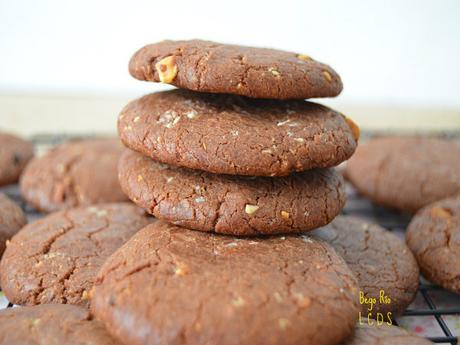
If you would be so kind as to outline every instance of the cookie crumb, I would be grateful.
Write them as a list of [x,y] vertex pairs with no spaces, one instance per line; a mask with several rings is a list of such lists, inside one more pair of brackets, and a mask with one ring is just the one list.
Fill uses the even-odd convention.
[[304,54],[299,54],[298,53],[297,58],[305,62],[312,60],[313,59],[309,56]]
[[332,77],[330,73],[328,71],[324,71],[322,72],[326,80],[330,82],[332,81]]
[[268,70],[276,77],[280,77],[281,74],[280,73],[278,70],[275,69],[277,68],[271,67]]
[[250,215],[256,212],[259,208],[260,207],[256,205],[246,204],[245,207],[245,212]]
[[232,300],[232,305],[238,308],[239,308],[243,307],[246,303],[244,299],[242,297],[238,297]]
[[177,276],[182,276],[186,275],[187,271],[185,266],[183,265],[177,265],[174,270],[174,274]]
[[178,71],[176,63],[176,60],[174,56],[169,56],[164,58],[155,64],[155,68],[158,72],[159,78],[162,83],[170,83],[174,80],[176,76]]
[[278,321],[279,326],[281,330],[286,330],[289,325],[290,325],[290,321],[289,320],[284,318],[280,318]]
[[38,326],[40,324],[41,320],[38,318],[33,318],[35,319],[31,319],[31,326],[34,327]]
[[295,296],[297,304],[300,308],[306,308],[311,305],[311,300],[309,297],[305,297],[302,293],[296,293]]
[[279,292],[275,292],[274,294],[273,292],[273,295],[275,299],[278,303],[282,303],[283,301],[283,299]]
[[291,218],[290,217],[290,213],[286,211],[281,211],[281,214],[282,218],[287,219]]
[[445,218],[449,218],[453,215],[446,209],[438,206],[434,206],[430,211],[430,214],[434,217]]
[[198,112],[195,110],[193,109],[189,111],[186,114],[187,118],[192,119],[196,118],[198,116]]
[[286,120],[278,122],[277,125],[278,126],[282,126],[290,122],[291,121],[290,119],[286,119]]
[[345,121],[349,127],[356,142],[358,142],[358,141],[360,137],[360,129],[358,125],[352,120],[349,118],[345,116]]

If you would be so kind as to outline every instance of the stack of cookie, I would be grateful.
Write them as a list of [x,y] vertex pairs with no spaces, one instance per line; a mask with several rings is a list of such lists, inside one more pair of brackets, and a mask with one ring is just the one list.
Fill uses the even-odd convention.
[[120,137],[125,145],[132,150],[125,153],[121,160],[119,172],[120,182],[125,193],[136,203],[158,218],[190,229],[237,235],[251,235],[300,232],[326,225],[339,213],[345,202],[342,179],[331,168],[352,156],[357,144],[359,129],[355,124],[338,112],[321,105],[296,99],[337,95],[342,89],[340,78],[331,68],[302,55],[266,49],[260,49],[218,44],[201,41],[166,42],[145,46],[135,54],[130,63],[131,74],[138,79],[171,83],[184,89],[149,94],[128,104],[121,113],[118,125]]
[[92,295],[92,310],[103,321],[112,335],[128,344],[168,343],[187,344],[337,344],[352,333],[358,314],[358,286],[355,277],[345,263],[328,244],[304,233],[329,223],[338,215],[345,203],[344,181],[332,168],[350,157],[356,148],[360,130],[350,119],[322,105],[304,101],[305,98],[337,96],[343,87],[340,78],[330,67],[303,55],[268,49],[252,48],[195,40],[191,41],[166,41],[144,47],[135,54],[130,63],[130,72],[137,79],[168,83],[182,88],[147,95],[128,104],[121,112],[118,123],[120,138],[129,149],[122,155],[119,165],[120,185],[130,199],[160,220],[143,229],[107,260],[100,273]]

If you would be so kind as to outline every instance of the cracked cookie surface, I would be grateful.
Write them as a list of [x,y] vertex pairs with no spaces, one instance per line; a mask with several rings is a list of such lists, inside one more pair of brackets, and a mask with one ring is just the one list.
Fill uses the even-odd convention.
[[337,96],[341,91],[343,86],[339,75],[330,67],[313,59],[306,55],[271,49],[224,44],[199,40],[187,41],[164,41],[146,46],[137,51],[131,59],[129,65],[129,70],[132,76],[141,80],[169,83],[184,89],[203,92],[234,94],[255,98],[286,99],[303,99],[317,97],[330,97]]
[[10,302],[21,305],[31,305],[49,303],[66,303],[87,306],[89,302],[89,293],[94,281],[95,275],[106,258],[140,229],[150,223],[152,219],[146,216],[144,211],[129,203],[120,203],[116,204],[106,204],[57,212],[27,225],[13,237],[7,247],[0,263],[0,278],[2,289]]
[[0,186],[14,183],[18,181],[20,175],[28,162],[32,159],[34,152],[33,144],[16,136],[4,132],[0,132]]
[[249,177],[212,174],[196,170],[174,167],[159,163],[134,151],[127,150],[122,155],[119,165],[119,179],[123,190],[133,201],[150,213],[159,218],[187,228],[204,231],[237,235],[253,235],[298,232],[314,229],[327,224],[341,211],[346,199],[343,180],[333,169],[317,169],[295,174],[285,177]]
[[9,308],[0,311],[0,345],[79,345],[83,344],[100,345],[115,345],[121,344],[110,336],[101,322],[93,319],[90,315],[87,309],[71,305],[53,304],[47,304],[38,306],[28,307]]
[[420,267],[422,274],[431,281],[447,289],[456,293],[460,293],[460,195],[455,197],[445,199],[429,205],[420,210],[413,218],[407,229],[406,236],[406,242],[414,254]]
[[347,164],[345,172],[345,176],[360,192],[378,204],[403,211],[414,213],[422,207],[438,200],[460,193],[460,144],[447,140],[423,137],[382,137],[369,140],[361,144]]
[[182,229],[162,221],[158,221],[140,231],[110,257],[99,272],[92,299],[92,310],[97,318],[102,320],[111,334],[129,344],[198,344],[250,344],[254,345],[287,344],[318,345],[337,344],[352,332],[358,315],[357,291],[357,281],[345,263],[328,244],[305,235],[295,235],[260,238],[238,238]]
[[433,343],[426,339],[417,336],[400,327],[385,325],[380,326],[363,324],[357,326],[353,335],[351,338],[342,345],[429,345]]
[[60,145],[43,156],[34,159],[26,168],[20,182],[21,196],[37,209],[44,212],[50,212],[58,210],[107,202],[118,202],[127,200],[119,185],[116,171],[119,158],[124,149],[118,139],[96,139],[71,142]]
[[233,95],[200,94],[184,90],[171,90],[147,95],[131,102],[121,112],[118,122],[118,130],[123,143],[130,148],[163,163],[216,173],[224,174],[258,176],[277,176],[288,175],[293,172],[335,166],[350,157],[356,149],[359,132],[358,128],[352,121],[341,114],[321,105],[304,101],[293,101],[285,102],[270,100],[255,100]]
[[24,226],[28,222],[25,215],[21,208],[17,205],[5,195],[2,193],[0,193],[0,258],[6,247],[6,241],[8,240]]
[[[361,290],[366,298],[374,298],[378,301],[369,312],[369,303],[361,305],[363,318],[367,318],[368,313],[375,318],[377,313],[382,313],[386,318],[389,311],[393,316],[404,311],[414,299],[418,288],[419,280],[419,270],[414,257],[404,242],[395,235],[378,225],[369,223],[356,217],[346,216],[339,216],[326,227],[313,231],[311,234],[320,238],[329,243],[345,261],[357,278]],[[380,291],[391,299],[390,303],[380,303]]]

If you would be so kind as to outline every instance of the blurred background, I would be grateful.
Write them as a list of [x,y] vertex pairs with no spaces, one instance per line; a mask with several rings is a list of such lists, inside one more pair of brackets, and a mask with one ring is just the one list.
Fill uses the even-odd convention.
[[199,38],[231,43],[277,48],[307,54],[332,66],[342,76],[345,91],[336,99],[315,100],[336,108],[354,119],[366,130],[440,131],[460,129],[460,0],[350,1],[333,0],[319,1],[250,1],[246,0],[220,1],[154,1],[142,0],[124,1],[0,0],[0,128],[26,135],[45,133],[115,133],[116,118],[120,110],[129,100],[153,91],[165,89],[162,85],[137,81],[129,76],[127,66],[131,55],[143,45],[165,39],[184,39]]

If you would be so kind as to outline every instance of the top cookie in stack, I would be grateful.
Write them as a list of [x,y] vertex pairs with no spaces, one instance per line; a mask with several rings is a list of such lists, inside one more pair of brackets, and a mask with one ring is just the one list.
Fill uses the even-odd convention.
[[136,79],[173,84],[183,89],[150,94],[131,102],[123,109],[118,122],[119,133],[124,144],[135,152],[127,151],[122,157],[119,168],[120,182],[126,194],[135,202],[157,217],[191,229],[238,235],[289,233],[315,229],[328,223],[339,213],[345,201],[342,178],[332,168],[348,158],[355,152],[360,130],[352,121],[336,111],[315,103],[304,101],[305,98],[335,96],[343,89],[340,77],[333,69],[304,55],[274,50],[221,44],[198,40],[186,41],[166,41],[142,47],[131,59],[130,72]]

